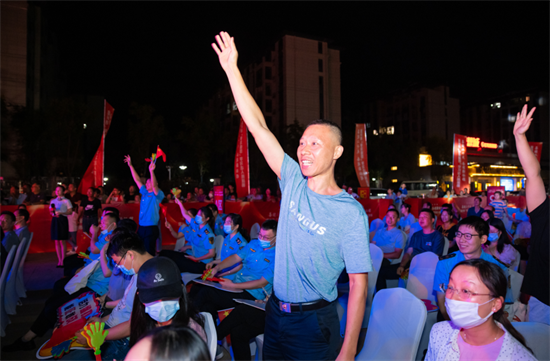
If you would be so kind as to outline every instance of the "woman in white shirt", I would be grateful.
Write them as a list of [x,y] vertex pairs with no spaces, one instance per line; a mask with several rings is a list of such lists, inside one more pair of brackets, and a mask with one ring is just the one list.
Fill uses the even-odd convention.
[[442,290],[445,294],[445,305],[451,320],[434,324],[430,334],[430,341],[425,361],[453,360],[460,361],[465,360],[496,361],[507,360],[514,361],[527,360],[532,361],[536,360],[532,352],[526,345],[524,337],[516,330],[504,315],[504,300],[507,288],[507,280],[499,266],[481,259],[473,259],[460,262],[452,270],[447,288]]
[[67,216],[72,214],[72,204],[64,195],[65,188],[62,186],[57,186],[55,192],[57,197],[52,199],[50,202],[50,212],[52,216],[51,229],[51,238],[55,243],[58,260],[57,268],[62,268],[65,254],[65,241],[69,240],[69,229]]

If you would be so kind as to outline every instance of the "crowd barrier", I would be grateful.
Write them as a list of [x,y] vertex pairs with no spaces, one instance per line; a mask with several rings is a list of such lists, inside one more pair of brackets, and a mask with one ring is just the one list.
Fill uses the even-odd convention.
[[[28,253],[55,252],[55,244],[50,239],[51,214],[48,205],[27,206],[30,216],[29,230],[34,233],[33,240]],[[262,224],[266,219],[279,219],[279,203],[258,201],[250,202],[237,202],[229,201],[225,203],[224,213],[239,213],[243,218],[243,228],[249,230],[254,223]],[[468,208],[473,207],[473,197],[451,199],[441,198],[432,198],[424,199],[414,198],[408,199],[404,202],[411,205],[411,213],[417,218],[423,202],[428,201],[432,203],[432,208],[437,215],[443,204],[454,202],[462,216],[466,216]],[[175,230],[184,222],[178,205],[174,203],[166,203],[166,212],[160,212],[161,222],[162,244],[167,245],[175,244],[176,239],[172,237],[165,225],[166,217]],[[376,218],[383,218],[392,201],[384,199],[360,199],[359,203],[364,207],[370,221]],[[112,206],[119,209],[120,217],[134,219],[138,224],[139,214],[139,204],[109,204],[102,207]],[[525,196],[508,196],[509,205],[513,207],[525,208]],[[184,204],[186,208],[200,208],[208,203],[193,202]],[[18,206],[2,206],[1,209],[14,212]],[[486,197],[483,197],[482,206],[486,206]],[[78,237],[82,237],[82,229],[79,229]]]

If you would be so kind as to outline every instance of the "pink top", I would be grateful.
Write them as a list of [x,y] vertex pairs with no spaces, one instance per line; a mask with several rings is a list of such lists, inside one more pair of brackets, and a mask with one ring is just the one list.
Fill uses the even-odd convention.
[[504,335],[495,341],[489,344],[481,346],[474,346],[469,344],[464,341],[460,333],[457,341],[460,353],[460,361],[474,360],[483,361],[492,361],[496,360],[501,350],[504,339]]
[[[516,260],[517,255],[513,246],[509,244],[505,244],[502,253],[498,253],[495,246],[493,250],[494,254],[494,256],[504,263],[509,266],[515,262]],[[483,250],[487,253],[492,254],[492,253],[488,248],[490,247],[487,247],[483,246]]]

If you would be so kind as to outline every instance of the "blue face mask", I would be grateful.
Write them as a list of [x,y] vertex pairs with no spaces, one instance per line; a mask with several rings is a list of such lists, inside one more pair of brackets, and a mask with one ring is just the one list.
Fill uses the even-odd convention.
[[263,249],[271,247],[271,241],[266,241],[259,239],[259,240],[261,244]]
[[158,322],[165,322],[173,318],[176,313],[180,309],[179,300],[172,300],[170,301],[162,301],[145,304],[145,312],[153,319]]
[[202,216],[196,215],[195,218],[196,223],[201,224],[203,223]]
[[129,269],[125,268],[125,266],[119,265],[116,266],[122,271],[122,273],[128,276],[132,276],[136,274],[133,268],[133,258],[132,261],[132,267]]
[[226,234],[230,234],[232,232],[232,228],[231,225],[224,225],[223,229]]
[[489,233],[488,237],[488,241],[489,241],[493,242],[498,240],[499,238],[498,234],[496,233]]

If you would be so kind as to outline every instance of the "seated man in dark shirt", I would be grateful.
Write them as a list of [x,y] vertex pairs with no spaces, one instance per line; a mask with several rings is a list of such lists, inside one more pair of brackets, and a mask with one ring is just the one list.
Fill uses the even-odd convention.
[[40,185],[38,183],[34,183],[31,188],[31,192],[25,202],[26,203],[33,205],[41,204],[45,204],[45,200],[44,196],[41,191]]
[[419,216],[419,224],[423,229],[414,233],[410,241],[409,245],[404,254],[400,264],[393,265],[381,269],[378,276],[380,280],[377,284],[382,286],[385,285],[385,280],[390,279],[398,279],[406,268],[407,269],[413,257],[421,253],[428,252],[432,252],[442,257],[445,242],[442,234],[434,229],[434,225],[435,215],[431,209],[421,209]]

